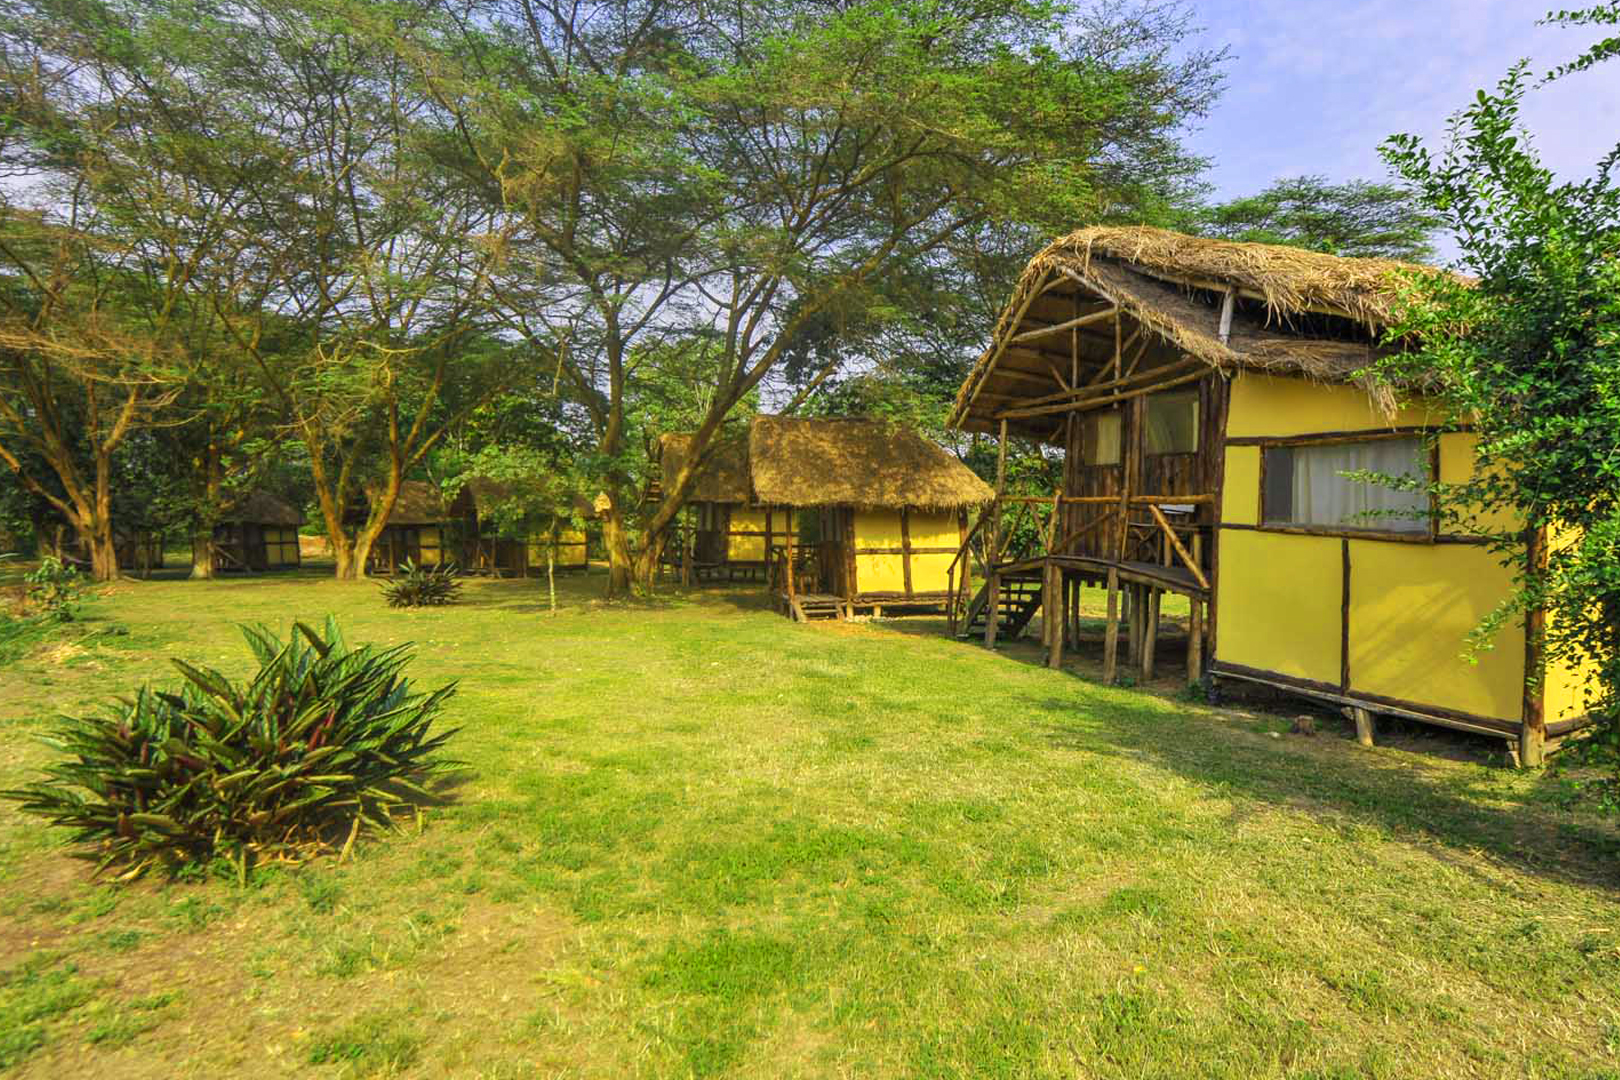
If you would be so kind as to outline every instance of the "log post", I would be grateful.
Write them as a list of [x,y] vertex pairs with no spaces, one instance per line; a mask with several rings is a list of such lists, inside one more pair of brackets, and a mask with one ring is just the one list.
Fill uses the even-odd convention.
[[987,574],[985,613],[986,623],[984,637],[984,645],[988,648],[993,648],[996,641],[999,601],[1000,574],[991,568]]
[[[1540,767],[1545,761],[1546,728],[1544,687],[1545,683],[1544,643],[1546,632],[1546,611],[1538,608],[1527,613],[1525,621],[1525,651],[1524,690],[1519,742],[1519,765],[1524,768]],[[1527,537],[1527,562],[1536,577],[1545,576],[1547,565],[1546,531],[1540,528],[1531,528]]]
[[1188,679],[1189,685],[1200,683],[1202,678],[1203,656],[1203,602],[1193,598],[1190,602],[1190,610],[1187,652]]
[[1155,676],[1155,663],[1160,609],[1163,592],[1157,589],[1148,589],[1146,601],[1143,606],[1144,612],[1142,663],[1143,682],[1150,682]]
[[1050,563],[1047,569],[1049,604],[1043,617],[1051,619],[1052,626],[1049,643],[1048,666],[1055,669],[1061,668],[1065,633],[1064,602],[1064,580],[1061,568],[1055,563]]
[[1119,610],[1120,602],[1118,569],[1110,569],[1108,573],[1107,586],[1108,600],[1104,652],[1103,680],[1110,685],[1116,681],[1119,637]]
[[1373,747],[1376,728],[1373,714],[1366,709],[1359,707],[1352,707],[1351,711],[1355,724],[1358,743],[1365,747]]

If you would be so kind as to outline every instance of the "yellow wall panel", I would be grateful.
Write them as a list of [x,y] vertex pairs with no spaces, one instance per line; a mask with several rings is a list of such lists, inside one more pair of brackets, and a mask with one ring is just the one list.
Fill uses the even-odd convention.
[[1339,539],[1227,529],[1222,533],[1218,587],[1220,661],[1336,685],[1340,677],[1342,551]]
[[1227,427],[1227,437],[1285,436],[1344,431],[1383,430],[1399,426],[1421,426],[1434,421],[1424,410],[1400,409],[1394,417],[1386,416],[1363,390],[1353,386],[1321,384],[1301,377],[1274,376],[1245,371],[1233,378]]
[[[1474,475],[1475,465],[1474,451],[1478,436],[1470,432],[1441,434],[1440,441],[1439,481],[1453,484],[1467,481]],[[1520,521],[1512,512],[1496,511],[1459,524],[1446,523],[1445,528],[1448,533],[1460,533],[1476,535],[1498,534],[1516,531],[1522,528]]]
[[[857,551],[867,548],[886,548],[899,549],[902,545],[900,514],[894,510],[857,510],[854,514],[854,546]],[[904,561],[901,555],[856,555],[856,590],[861,593],[878,592],[903,592],[905,587]]]
[[949,554],[920,554],[912,556],[912,575],[913,591],[918,593],[931,592],[944,592],[949,586],[949,571],[955,555]]
[[1495,640],[1495,647],[1471,663],[1463,657],[1469,632],[1511,591],[1511,575],[1487,549],[1466,545],[1426,545],[1351,540],[1350,681],[1354,691],[1483,716],[1517,720],[1522,712],[1524,640],[1522,627],[1504,627]]
[[928,513],[920,511],[910,511],[908,518],[910,541],[913,548],[948,547],[954,549],[960,545],[960,534],[956,512]]
[[766,513],[765,509],[733,506],[731,510],[727,551],[728,560],[762,562],[766,559],[766,546],[764,536],[735,536],[738,531],[764,533],[766,526]]
[[1261,452],[1258,446],[1236,446],[1227,448],[1222,497],[1222,522],[1236,524],[1258,524],[1260,494],[1260,468]]
[[438,527],[425,526],[419,529],[418,538],[420,557],[419,564],[425,566],[438,566],[442,557],[442,533]]

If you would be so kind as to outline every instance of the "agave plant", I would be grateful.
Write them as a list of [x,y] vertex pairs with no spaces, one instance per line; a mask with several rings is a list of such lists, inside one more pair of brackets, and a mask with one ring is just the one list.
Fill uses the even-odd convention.
[[385,580],[381,585],[388,607],[412,607],[446,605],[458,599],[462,584],[458,576],[458,568],[451,562],[438,567],[421,567],[408,560],[402,564],[402,576]]
[[349,844],[364,824],[387,828],[395,811],[412,798],[429,798],[424,783],[456,765],[437,756],[454,731],[432,731],[433,722],[455,690],[454,684],[419,694],[401,674],[409,659],[409,644],[386,649],[347,646],[334,619],[328,616],[323,633],[297,622],[287,643],[260,626],[242,630],[261,667],[246,683],[234,683],[219,673],[175,661],[185,681],[177,692],[144,688],[132,699],[121,699],[96,717],[64,717],[45,741],[70,756],[48,767],[44,780],[1,794],[56,825],[68,827],[102,868],[117,864],[128,878],[159,864],[173,868],[229,856],[244,877],[250,859],[300,859],[332,845],[347,833]]

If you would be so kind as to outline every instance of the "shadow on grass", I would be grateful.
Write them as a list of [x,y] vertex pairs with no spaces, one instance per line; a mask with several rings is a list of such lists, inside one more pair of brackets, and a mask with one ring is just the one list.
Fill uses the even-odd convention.
[[[1178,713],[1163,699],[1144,695],[1138,702],[1111,702],[1085,719],[1043,725],[1048,743],[1058,748],[1148,761],[1193,783],[1240,796],[1328,816],[1343,815],[1395,834],[1470,853],[1482,852],[1501,863],[1545,878],[1608,889],[1620,888],[1620,835],[1610,826],[1554,807],[1556,780],[1542,775],[1526,795],[1503,790],[1500,771],[1481,769],[1449,774],[1430,773],[1405,756],[1360,752],[1328,742],[1312,748],[1264,743],[1211,723],[1212,717]],[[1076,713],[1075,699],[1023,697],[1020,706],[1044,713]]]

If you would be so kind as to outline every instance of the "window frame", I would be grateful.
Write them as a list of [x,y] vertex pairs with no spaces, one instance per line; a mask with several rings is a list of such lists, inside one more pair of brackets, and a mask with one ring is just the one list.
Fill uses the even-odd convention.
[[[1428,495],[1427,526],[1421,530],[1397,530],[1373,526],[1361,527],[1340,525],[1280,524],[1269,521],[1267,501],[1267,452],[1276,449],[1347,445],[1368,442],[1417,439],[1420,445],[1434,433],[1426,431],[1396,430],[1283,437],[1267,437],[1245,442],[1259,447],[1257,530],[1272,533],[1377,540],[1409,543],[1436,544],[1439,540],[1439,515],[1432,493]],[[1430,439],[1426,454],[1428,470],[1427,483],[1436,483],[1440,470],[1438,439]]]
[[[1141,433],[1143,457],[1157,457],[1196,456],[1201,452],[1205,437],[1204,396],[1199,386],[1154,391],[1147,395],[1142,415],[1143,429]],[[1192,403],[1192,449],[1182,450],[1151,450],[1148,445],[1152,423],[1150,417],[1155,401],[1163,404],[1172,399],[1187,399]]]

